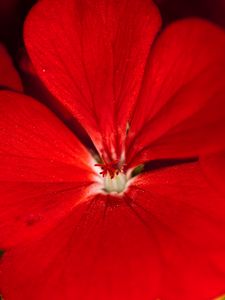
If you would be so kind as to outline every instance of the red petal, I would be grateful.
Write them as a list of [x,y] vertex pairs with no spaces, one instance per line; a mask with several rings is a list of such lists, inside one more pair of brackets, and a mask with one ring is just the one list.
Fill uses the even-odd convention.
[[0,87],[5,88],[7,88],[18,91],[22,91],[23,90],[21,81],[19,76],[16,70],[13,65],[12,61],[4,46],[0,44]]
[[224,146],[225,114],[225,104],[224,100],[225,94],[225,35],[223,31],[204,21],[198,20],[183,20],[169,26],[159,38],[151,54],[149,64],[140,98],[134,111],[134,115],[131,123],[128,159],[134,159],[134,154],[141,161],[157,158],[166,158],[190,156],[196,156],[203,152],[207,153]]
[[[224,229],[225,223],[225,201],[210,187],[200,171],[198,164],[190,164],[141,175],[134,180],[123,198],[115,198],[111,196],[97,195],[88,202],[80,204],[44,237],[38,240],[26,243],[8,251],[3,256],[1,268],[1,284],[3,295],[7,300],[37,299],[48,300],[49,298],[60,299],[78,299],[119,300],[129,299],[154,300],[158,298],[171,300],[178,299],[187,300],[212,299],[216,296],[223,293],[225,278],[225,271],[224,267],[225,257],[221,254],[225,247]],[[219,260],[215,257],[219,253]]]
[[198,163],[194,163],[144,174],[138,177],[134,184],[130,186],[129,195],[133,200],[133,209],[143,218],[157,238],[162,258],[163,265],[162,290],[159,298],[171,300],[178,299],[186,300],[213,299],[217,296],[224,294],[225,270],[225,238],[224,234],[225,226],[225,197],[222,197],[206,179],[200,168]]
[[225,195],[225,151],[221,151],[223,152],[216,153],[209,156],[203,157],[202,157],[200,161],[202,165],[202,167],[207,177],[213,185]]
[[1,222],[0,226],[1,246],[5,246],[10,244],[14,244],[28,236],[34,236],[51,227],[54,222],[76,205],[80,201],[86,200],[87,188],[92,182],[92,178],[91,167],[94,163],[85,149],[75,137],[49,110],[31,98],[18,94],[10,92],[0,92],[0,196],[0,216]]
[[146,59],[153,40],[159,28],[160,22],[159,14],[154,4],[147,0],[140,1],[136,0],[107,1],[97,0],[92,1],[56,0],[52,6],[52,0],[43,0],[31,12],[25,27],[25,39],[29,54],[39,74],[52,92],[79,120],[87,130],[99,150],[105,149],[112,153],[121,151],[119,143],[121,135],[124,136],[128,117],[138,93],[144,70]]
[[22,56],[21,55],[20,68],[23,73],[23,83],[25,87],[26,93],[33,97],[46,105],[59,116],[62,121],[67,124],[68,127],[74,132],[75,132],[77,137],[89,148],[93,148],[90,138],[84,129],[79,123],[75,117],[59,102],[57,100],[50,92],[43,83],[38,75],[35,71],[33,66],[25,50]]
[[133,300],[149,300],[156,299],[159,287],[159,261],[156,245],[150,229],[146,228],[131,210],[124,205],[106,206],[106,196],[98,195],[90,202],[81,205],[70,215],[41,240],[31,243],[24,244],[17,248],[4,254],[1,267],[0,284],[4,298],[10,300],[19,299],[45,300],[52,299],[59,300],[63,299],[108,300],[122,300],[126,299]]

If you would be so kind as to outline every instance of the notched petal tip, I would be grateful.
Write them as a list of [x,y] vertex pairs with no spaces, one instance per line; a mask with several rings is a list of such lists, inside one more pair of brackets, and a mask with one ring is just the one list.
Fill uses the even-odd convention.
[[109,0],[82,1],[66,0],[57,0],[53,6],[51,0],[42,0],[31,11],[26,21],[24,34],[26,46],[32,61],[40,77],[61,104],[78,118],[88,132],[100,154],[102,148],[107,149],[114,148],[118,157],[121,155],[123,141],[126,135],[126,124],[133,106],[137,99],[148,55],[153,42],[161,24],[160,14],[153,2],[148,0],[123,0],[119,1]]

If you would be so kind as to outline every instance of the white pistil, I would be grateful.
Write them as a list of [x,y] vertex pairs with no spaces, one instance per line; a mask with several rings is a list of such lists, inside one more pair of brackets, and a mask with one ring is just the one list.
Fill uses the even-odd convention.
[[118,173],[120,174],[116,175],[112,178],[107,174],[103,179],[104,185],[104,190],[109,193],[110,193],[114,192],[119,193],[123,192],[126,187],[127,181],[127,176],[123,173]]

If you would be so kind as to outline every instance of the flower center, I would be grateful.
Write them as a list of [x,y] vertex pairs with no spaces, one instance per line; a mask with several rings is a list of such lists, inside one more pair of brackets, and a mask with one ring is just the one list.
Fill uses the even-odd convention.
[[124,191],[126,187],[128,179],[127,176],[124,171],[124,164],[117,160],[115,160],[109,163],[105,162],[94,165],[101,168],[101,172],[99,172],[102,176],[103,190],[108,193],[120,193]]
[[127,182],[127,177],[124,173],[120,173],[117,175],[115,175],[112,179],[107,173],[106,177],[105,175],[103,181],[104,185],[104,189],[106,192],[110,193],[114,192],[119,193],[123,192],[126,186]]

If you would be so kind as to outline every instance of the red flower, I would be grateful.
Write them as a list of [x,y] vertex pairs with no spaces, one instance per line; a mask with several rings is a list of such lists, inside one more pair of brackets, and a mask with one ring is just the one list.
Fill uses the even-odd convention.
[[[1,248],[5,250],[1,263],[0,286],[5,300],[46,300],[51,299],[106,300],[149,300],[153,299],[178,300],[211,299],[225,292],[225,226],[224,197],[207,179],[195,157],[209,155],[224,148],[225,112],[225,36],[223,31],[201,20],[184,20],[171,25],[155,39],[160,26],[160,19],[157,9],[151,2],[143,0],[100,1],[56,0],[42,0],[31,12],[25,28],[25,41],[34,66],[49,89],[63,106],[82,123],[97,148],[99,156],[96,160],[70,130],[51,112],[41,104],[26,96],[10,92],[0,92],[0,169],[0,188]],[[151,161],[165,158],[192,160],[191,162],[154,170]],[[133,168],[145,163],[145,171],[135,177],[131,176]]]

